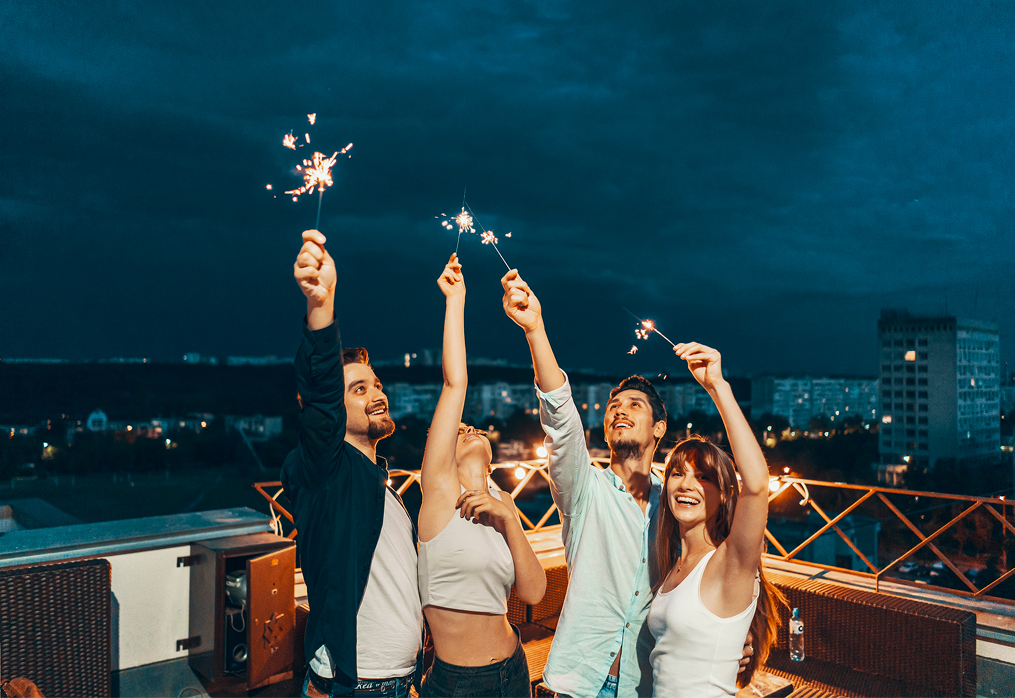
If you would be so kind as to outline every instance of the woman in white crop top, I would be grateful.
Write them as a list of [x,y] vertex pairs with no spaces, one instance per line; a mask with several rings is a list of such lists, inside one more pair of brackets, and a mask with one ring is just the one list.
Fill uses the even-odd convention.
[[[693,436],[678,444],[667,456],[663,483],[665,504],[660,507],[655,544],[659,575],[647,622],[656,642],[650,657],[655,695],[671,697],[712,697],[736,695],[738,682],[743,687],[766,658],[779,623],[776,603],[786,603],[781,593],[765,579],[760,564],[768,511],[769,475],[765,458],[751,429],[722,374],[720,353],[697,343],[679,344],[673,349],[716,403],[743,483],[738,487],[736,467],[727,454],[704,438]],[[742,675],[737,675],[744,641],[750,629],[756,649]]]
[[422,682],[420,696],[530,696],[529,671],[517,632],[506,619],[507,600],[514,583],[519,599],[528,604],[538,604],[546,590],[545,574],[521,527],[517,511],[510,496],[488,486],[493,451],[485,432],[461,423],[468,383],[464,329],[465,286],[460,264],[453,254],[437,282],[446,299],[443,351],[444,385],[432,420],[421,471],[422,503],[419,516],[419,586],[422,604],[434,643],[435,657]]

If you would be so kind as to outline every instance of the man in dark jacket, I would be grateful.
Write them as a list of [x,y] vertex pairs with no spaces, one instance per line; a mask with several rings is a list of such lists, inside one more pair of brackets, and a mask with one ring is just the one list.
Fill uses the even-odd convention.
[[389,415],[387,399],[363,349],[342,349],[333,307],[337,277],[334,261],[324,247],[325,237],[315,229],[303,232],[304,242],[294,266],[294,275],[308,300],[302,343],[295,362],[302,426],[299,442],[283,463],[281,479],[292,506],[310,609],[305,636],[306,659],[310,665],[303,695],[310,697],[368,695],[377,698],[406,698],[421,648],[422,616],[418,592],[416,540],[412,523],[398,495],[389,487],[385,460],[376,455],[376,442],[394,432],[395,426]]

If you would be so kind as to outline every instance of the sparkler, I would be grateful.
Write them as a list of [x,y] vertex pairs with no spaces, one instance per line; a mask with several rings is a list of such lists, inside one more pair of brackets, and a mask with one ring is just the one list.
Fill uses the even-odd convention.
[[[671,345],[671,347],[675,347],[675,343],[663,334],[655,327],[655,323],[651,320],[643,320],[625,307],[624,310],[640,322],[640,327],[635,329],[636,339],[647,340],[651,332],[654,332]],[[628,351],[629,354],[634,354],[638,352],[636,346],[632,346],[632,351]]]
[[[497,246],[498,239],[492,230],[486,230],[478,220],[465,198],[464,191],[461,212],[451,220],[447,220],[447,214],[443,213],[434,217],[440,219],[441,226],[448,230],[453,230],[452,221],[458,225],[458,238],[455,253],[457,254],[459,247],[462,233],[476,233],[475,226],[479,227],[482,244],[491,244],[509,271],[511,268]],[[508,232],[505,237],[510,238],[512,233]]]
[[[301,195],[312,191],[316,188],[319,195],[315,228],[319,227],[321,206],[324,190],[334,184],[331,169],[336,164],[338,155],[347,153],[354,145],[350,142],[347,146],[327,158],[322,152],[314,152],[312,158],[303,160],[301,165],[296,165],[296,170],[301,172],[303,176],[303,186],[284,192],[292,196],[292,200],[296,203]],[[303,147],[303,142],[297,146],[295,135],[291,132],[283,136],[282,146],[295,151],[297,147]],[[317,114],[312,113],[306,115],[310,125],[315,125]],[[305,144],[312,142],[308,133],[304,133]],[[271,184],[266,188],[271,191]]]

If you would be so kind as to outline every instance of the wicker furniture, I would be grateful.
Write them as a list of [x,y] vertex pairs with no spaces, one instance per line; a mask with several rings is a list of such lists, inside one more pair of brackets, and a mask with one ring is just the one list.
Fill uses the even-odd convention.
[[45,696],[109,696],[111,688],[111,570],[108,560],[94,559],[76,562],[0,569],[0,674],[6,677],[24,677],[33,681]]
[[787,596],[791,607],[799,607],[805,630],[805,662],[791,662],[788,657],[788,609],[782,609],[783,625],[778,638],[778,644],[767,662],[766,671],[789,679],[798,687],[807,686],[845,696],[976,696],[976,617],[974,613],[908,599],[769,572],[769,577]]

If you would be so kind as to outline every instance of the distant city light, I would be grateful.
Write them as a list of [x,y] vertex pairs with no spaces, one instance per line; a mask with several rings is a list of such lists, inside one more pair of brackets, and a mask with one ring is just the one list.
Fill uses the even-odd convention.
[[784,467],[783,471],[785,474],[789,474],[790,473],[790,469],[787,465],[787,467]]
[[905,360],[908,361],[916,361],[916,354],[915,350],[910,350],[905,353]]
[[43,448],[48,448],[49,446],[48,442],[43,442]]
[[126,428],[127,431],[131,431],[132,430],[132,426],[130,425],[129,424]]
[[892,416],[890,415],[884,415],[882,418],[882,422],[886,424],[888,424],[892,423]]
[[687,430],[688,429],[692,428],[692,423],[688,422],[686,426]]
[[168,447],[171,443],[171,439],[167,438],[166,440],[165,438],[165,443]]
[[542,458],[547,457],[548,453],[545,447],[541,445],[537,447],[536,452],[537,457]]
[[910,461],[910,457],[909,455],[905,455],[902,459],[905,463],[909,463]]
[[514,476],[517,481],[523,479],[526,473],[524,467],[518,466],[514,471]]
[[202,421],[201,423],[201,427],[204,428],[208,427],[207,426],[207,422],[206,421]]

